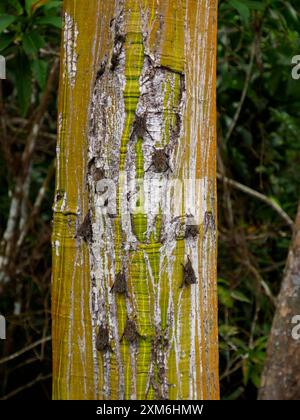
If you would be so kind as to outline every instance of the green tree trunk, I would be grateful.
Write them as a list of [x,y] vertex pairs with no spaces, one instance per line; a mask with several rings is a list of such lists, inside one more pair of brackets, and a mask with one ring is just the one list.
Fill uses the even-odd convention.
[[216,134],[215,84],[217,2],[204,0],[140,0],[92,1],[86,2],[65,0],[58,124],[56,193],[54,205],[52,310],[53,314],[53,398],[58,399],[217,399],[219,395],[218,371],[216,272],[216,179],[215,174]]

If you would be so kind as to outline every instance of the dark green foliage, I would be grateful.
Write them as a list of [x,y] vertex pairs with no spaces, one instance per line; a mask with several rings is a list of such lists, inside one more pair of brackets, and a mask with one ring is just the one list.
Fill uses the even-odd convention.
[[[31,8],[37,1],[0,0],[0,54],[6,58],[6,80],[0,80],[0,244],[1,256],[3,251],[2,239],[7,226],[12,197],[19,179],[25,181],[22,171],[25,166],[21,161],[32,127],[32,123],[45,92],[47,79],[59,54],[61,1],[50,1],[45,5],[35,9]],[[54,166],[56,131],[56,109],[57,85],[53,82],[45,111],[40,120],[39,131],[34,150],[29,163],[29,188],[23,208],[25,221],[28,216],[29,223],[21,248],[17,248],[17,243],[21,227],[17,225],[10,262],[5,269],[5,274],[10,278],[6,285],[0,282],[0,314],[5,315],[7,322],[7,339],[0,342],[0,359],[21,349],[51,334],[50,299],[51,269],[51,227],[54,180]],[[24,398],[51,399],[51,344],[48,338],[45,342],[8,363],[0,364],[0,397]],[[46,192],[39,209],[35,213],[34,206],[42,186],[46,182]],[[41,381],[33,383],[38,376]],[[25,387],[33,381],[32,387]]]
[[[45,5],[35,8],[31,7],[37,2],[33,0],[20,1],[14,0],[1,0],[0,9],[0,54],[7,58],[7,78],[12,80],[16,89],[20,111],[22,116],[26,116],[31,103],[35,107],[39,97],[38,93],[44,89],[47,76],[47,68],[50,50],[59,43],[61,24],[61,18],[58,14],[61,2],[55,1],[50,1]],[[33,99],[32,94],[34,85],[38,87],[37,95]]]
[[[295,215],[300,189],[299,165],[300,155],[300,81],[293,80],[291,74],[292,68],[291,61],[293,56],[300,54],[300,6],[298,1],[262,1],[231,0],[219,2],[218,66],[218,147],[225,170],[225,175],[262,193],[279,203],[292,219]],[[227,192],[220,181],[219,186],[219,271],[221,394],[223,399],[254,399],[256,395],[264,360],[266,343],[274,311],[274,305],[268,291],[275,297],[279,290],[291,235],[290,229],[270,207],[254,198],[231,188]],[[241,99],[251,60],[251,48],[254,52],[248,87],[238,120],[229,139],[227,134]]]

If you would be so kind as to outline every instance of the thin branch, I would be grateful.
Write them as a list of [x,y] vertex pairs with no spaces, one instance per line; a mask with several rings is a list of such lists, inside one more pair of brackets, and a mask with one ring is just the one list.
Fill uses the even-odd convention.
[[[253,274],[257,281],[257,283],[263,290],[265,294],[270,300],[275,307],[277,303],[276,298],[272,293],[271,289],[260,274],[256,267],[252,264],[248,248],[246,242],[245,244],[246,250],[246,254],[243,256],[241,260],[241,264],[247,267],[252,274]],[[254,329],[255,326],[251,328],[251,335],[253,335]],[[259,312],[259,309],[256,304],[256,311],[258,310]],[[254,319],[254,323],[256,322]],[[257,314],[255,315],[258,315],[258,311]]]
[[269,198],[265,195],[259,192],[234,180],[233,180],[221,175],[221,174],[217,173],[217,179],[245,193],[262,201],[274,209],[286,223],[288,225],[292,228],[293,228],[293,222],[292,220],[284,210],[275,202]]
[[0,360],[0,364],[2,364],[12,360],[18,357],[28,351],[38,346],[39,345],[51,340],[51,336],[48,336],[41,339],[22,349],[21,350],[10,355],[1,359]]
[[52,376],[52,374],[44,375],[39,374],[34,380],[14,390],[8,394],[7,393],[4,397],[0,398],[0,400],[5,400],[9,399],[19,393],[26,389],[27,389],[33,386],[37,383],[51,378]]

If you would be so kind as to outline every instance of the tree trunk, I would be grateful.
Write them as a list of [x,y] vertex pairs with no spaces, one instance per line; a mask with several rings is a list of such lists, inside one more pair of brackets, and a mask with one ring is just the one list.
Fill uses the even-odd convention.
[[54,205],[52,310],[53,314],[53,398],[62,399],[217,399],[219,395],[218,371],[216,272],[216,179],[215,175],[216,135],[215,85],[217,2],[210,0],[143,0],[92,1],[87,2],[65,0],[58,126],[56,193]]
[[294,228],[293,238],[289,252],[282,285],[279,295],[275,314],[271,331],[269,338],[265,365],[262,377],[261,388],[259,394],[259,399],[264,400],[300,400],[300,341],[299,326],[296,325],[300,323],[300,203],[299,205]]

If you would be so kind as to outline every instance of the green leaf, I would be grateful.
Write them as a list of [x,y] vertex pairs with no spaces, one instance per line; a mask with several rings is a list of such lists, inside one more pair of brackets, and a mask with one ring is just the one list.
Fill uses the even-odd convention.
[[245,390],[244,387],[241,386],[239,387],[235,390],[228,396],[224,399],[229,400],[236,400],[242,395]]
[[17,90],[17,96],[22,117],[25,117],[27,113],[30,102],[32,90],[31,70],[28,58],[22,53],[17,57],[17,64],[15,72],[15,82]]
[[247,303],[251,303],[251,302],[242,292],[234,290],[234,291],[231,292],[231,297],[236,300]]
[[17,15],[21,15],[23,12],[23,8],[19,1],[17,0],[9,0],[9,6],[15,9]]
[[218,285],[218,296],[220,304],[224,306],[229,309],[233,307],[233,300],[229,293],[228,289],[220,285]]
[[290,14],[290,15],[294,21],[298,23],[298,16],[297,12],[291,4],[290,2],[284,2],[284,3],[286,6]]
[[264,11],[266,7],[266,3],[265,5],[264,2],[253,1],[247,0],[243,0],[243,3],[250,9]]
[[281,207],[280,203],[277,197],[271,196],[268,197],[270,201],[271,201],[276,205],[280,207]]
[[50,25],[60,29],[62,28],[62,21],[61,17],[55,16],[44,16],[46,17],[41,17],[36,19],[34,22],[39,25]]
[[58,8],[62,7],[62,1],[50,1],[45,5],[44,6],[44,10],[46,11],[50,10],[54,8],[55,8],[59,9]]
[[45,41],[43,37],[41,37],[37,31],[32,31],[32,32],[25,34],[27,33],[24,34],[23,39],[23,48],[25,52],[28,56],[36,56],[40,48],[41,48],[45,45]]
[[35,0],[25,0],[25,8],[27,15],[30,15],[31,13],[31,9],[32,5],[37,1]]
[[11,23],[15,21],[16,17],[15,16],[2,14],[1,16],[0,14],[0,33],[4,31]]
[[243,380],[243,384],[246,386],[248,382],[249,378],[249,360],[246,358],[242,360],[242,364]]
[[14,35],[10,34],[3,34],[1,35],[0,36],[0,51],[2,51],[8,47],[13,41],[14,39]]
[[43,6],[47,3],[48,3],[49,0],[35,0],[30,9],[30,14],[33,15],[37,9]]
[[45,88],[47,77],[47,68],[48,66],[46,61],[42,60],[35,60],[31,62],[31,67],[34,78],[36,79],[39,86],[42,90]]
[[254,384],[256,388],[260,388],[261,378],[261,374],[255,370],[251,373],[251,380],[253,384]]
[[220,334],[226,337],[232,336],[238,334],[238,328],[234,325],[222,325],[219,327],[220,333]]
[[229,285],[229,281],[220,277],[218,277],[218,284],[223,284],[227,286]]
[[229,2],[233,8],[234,7],[237,10],[244,21],[247,22],[249,21],[250,13],[249,7],[242,2],[238,0],[229,0]]

